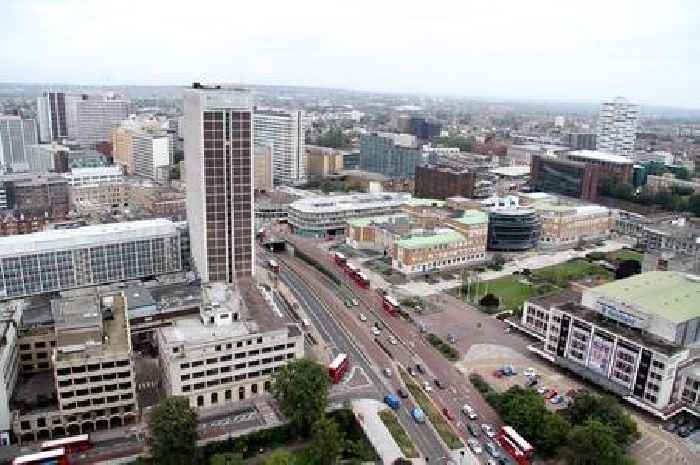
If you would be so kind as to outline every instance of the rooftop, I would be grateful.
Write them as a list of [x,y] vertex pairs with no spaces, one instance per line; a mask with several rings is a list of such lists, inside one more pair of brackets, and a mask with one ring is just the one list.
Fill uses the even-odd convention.
[[316,196],[309,198],[304,198],[296,201],[290,204],[290,209],[300,211],[311,213],[332,213],[342,211],[353,211],[384,207],[398,207],[411,198],[410,194],[402,193],[387,193],[373,194],[361,194],[343,195],[331,197]]
[[679,272],[665,271],[652,271],[597,286],[589,291],[599,295],[632,303],[645,313],[658,316],[677,323],[700,317],[700,277]]
[[409,221],[409,215],[405,214],[396,214],[392,215],[388,215],[368,217],[357,218],[348,220],[348,224],[353,227],[364,227],[368,226],[372,224],[377,224],[394,223],[399,222],[404,219],[407,224]]
[[490,169],[489,172],[498,175],[508,177],[517,177],[522,176],[529,175],[530,171],[530,166],[526,165],[518,165],[514,166],[509,166]]
[[416,249],[428,247],[433,247],[439,245],[446,245],[461,242],[465,240],[464,236],[460,233],[450,229],[440,229],[433,232],[429,232],[413,235],[413,236],[401,239],[395,242],[398,247],[410,249]]
[[633,165],[633,160],[627,157],[606,152],[594,150],[576,150],[569,152],[569,156],[572,156],[586,159],[603,161],[608,162],[622,164],[628,164]]
[[463,215],[452,219],[459,223],[466,225],[473,225],[487,223],[488,221],[488,215],[484,212],[479,210],[472,209],[463,211]]
[[36,232],[31,234],[0,237],[0,257],[15,256],[22,254],[45,252],[63,249],[75,249],[100,244],[119,242],[126,240],[133,240],[175,234],[177,225],[168,219],[152,219],[146,220],[94,225],[71,229],[58,229]]

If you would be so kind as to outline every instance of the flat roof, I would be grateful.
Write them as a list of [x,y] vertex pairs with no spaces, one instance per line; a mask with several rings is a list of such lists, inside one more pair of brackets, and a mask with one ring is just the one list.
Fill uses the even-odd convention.
[[0,258],[5,257],[68,249],[74,249],[96,245],[170,235],[177,234],[176,223],[166,219],[144,220],[86,226],[72,229],[55,229],[28,234],[0,237]]
[[429,207],[443,207],[446,205],[446,201],[435,199],[421,198],[409,197],[403,201],[403,204],[409,206],[418,207],[422,206]]
[[456,231],[448,229],[441,229],[431,233],[416,235],[399,240],[395,242],[397,246],[410,249],[417,249],[421,248],[454,243],[464,241],[465,237],[460,233]]
[[290,204],[290,209],[293,210],[311,213],[331,213],[341,211],[354,211],[382,207],[399,207],[412,197],[406,193],[380,193],[376,194],[370,193],[368,194],[360,194],[333,196],[317,196],[297,200]]
[[670,271],[651,271],[620,280],[615,281],[592,288],[590,292],[606,297],[627,301],[634,304],[647,314],[658,316],[677,323],[700,317],[700,276]]
[[530,174],[530,166],[526,165],[514,165],[516,166],[511,166],[495,168],[489,170],[489,172],[495,174],[503,176],[514,177],[522,176]]
[[569,156],[575,156],[587,159],[605,161],[614,163],[627,164],[633,164],[633,160],[627,157],[607,152],[600,151],[596,150],[576,150],[569,152]]
[[380,216],[364,217],[351,219],[346,222],[353,227],[365,227],[371,224],[377,224],[394,223],[398,220],[404,219],[408,221],[410,218],[408,214],[396,214],[392,215],[384,215]]
[[480,210],[472,209],[464,210],[462,216],[456,218],[452,218],[452,220],[465,225],[473,225],[487,223],[488,221],[488,215],[484,212]]

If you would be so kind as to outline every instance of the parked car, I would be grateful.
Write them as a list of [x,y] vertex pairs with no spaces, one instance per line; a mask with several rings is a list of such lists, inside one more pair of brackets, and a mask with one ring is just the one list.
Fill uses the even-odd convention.
[[375,336],[379,336],[381,333],[381,331],[376,327],[372,327],[372,332]]
[[493,372],[493,376],[497,378],[501,378],[503,377],[503,373],[501,369],[498,369]]
[[498,465],[496,461],[492,459],[489,459],[486,463],[486,465]]
[[359,316],[360,321],[365,322],[367,321],[367,318],[364,314],[360,313]]
[[408,398],[408,394],[403,389],[399,388],[397,391],[398,396],[403,399],[404,399]]
[[416,364],[415,367],[416,371],[420,374],[424,374],[425,373],[423,368],[420,364]]
[[495,437],[496,433],[492,426],[488,424],[485,423],[481,425],[481,428],[486,436],[491,439]]
[[473,438],[471,438],[467,440],[467,442],[469,447],[472,451],[473,453],[477,455],[482,454],[483,450],[479,441]]
[[384,329],[383,328],[383,326],[381,322],[377,321],[374,323],[374,327],[380,330]]
[[389,368],[384,368],[383,370],[383,374],[387,377],[391,377],[392,375],[392,370]]
[[547,394],[549,391],[549,389],[543,386],[537,389],[537,393],[543,395],[543,396]]
[[536,374],[536,372],[534,368],[530,367],[527,367],[523,372],[524,375],[528,377],[534,377]]
[[398,341],[397,343],[397,339],[392,336],[391,335],[388,339],[389,343],[392,345],[397,345]]
[[389,394],[384,397],[384,401],[388,406],[394,410],[396,410],[400,408],[400,401],[396,396],[392,394]]
[[547,399],[551,399],[558,395],[558,392],[554,389],[553,389],[548,392],[547,392],[545,396]]
[[491,442],[486,442],[484,445],[485,450],[494,458],[496,458],[500,457],[500,452],[499,452],[497,447]]
[[453,421],[454,421],[454,417],[449,411],[447,408],[443,408],[442,411],[443,414],[448,420]]
[[440,389],[445,389],[446,387],[446,386],[440,379],[436,378],[434,380],[435,385]]
[[550,399],[550,402],[555,405],[562,403],[564,400],[564,398],[560,395],[556,395]]
[[462,411],[470,420],[474,420],[478,418],[478,416],[476,412],[470,405],[466,404],[462,407]]
[[475,423],[469,423],[467,424],[467,428],[470,434],[476,438],[480,437],[480,431],[478,427]]
[[418,407],[414,407],[411,412],[411,414],[415,421],[420,424],[425,423],[425,416],[422,410]]
[[424,381],[423,383],[423,387],[426,392],[432,392],[432,387],[431,387],[429,382],[428,381]]
[[410,375],[414,377],[417,375],[415,371],[412,367],[408,367],[407,371],[409,375]]
[[538,379],[534,377],[532,377],[528,379],[525,384],[526,387],[533,387],[537,385],[538,383]]

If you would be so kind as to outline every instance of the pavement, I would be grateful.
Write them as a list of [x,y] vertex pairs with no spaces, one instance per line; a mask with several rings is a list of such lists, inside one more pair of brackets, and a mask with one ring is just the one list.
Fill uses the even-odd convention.
[[361,425],[366,435],[379,456],[383,464],[390,465],[398,458],[403,458],[402,452],[379,416],[380,411],[387,409],[386,405],[378,401],[369,399],[356,400],[351,402],[353,412],[360,420]]

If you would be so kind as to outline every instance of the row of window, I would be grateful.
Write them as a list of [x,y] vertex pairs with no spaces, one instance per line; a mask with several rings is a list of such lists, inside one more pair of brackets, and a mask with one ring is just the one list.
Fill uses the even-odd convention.
[[59,388],[67,387],[73,385],[81,385],[89,383],[87,382],[94,383],[105,381],[109,381],[117,379],[125,379],[131,377],[131,371],[122,371],[124,372],[112,373],[106,373],[108,374],[90,376],[86,378],[70,378],[58,381]]
[[221,374],[229,373],[233,370],[241,370],[247,368],[270,364],[271,363],[282,361],[286,359],[290,359],[294,357],[294,353],[285,354],[281,354],[274,357],[267,358],[260,360],[254,360],[237,364],[232,366],[225,366],[218,368],[214,368],[204,371],[195,372],[190,374],[185,374],[181,375],[181,381],[186,381],[192,379],[198,379],[207,376],[214,376]]
[[131,382],[125,382],[127,383],[114,384],[102,386],[94,386],[88,389],[80,389],[73,391],[60,392],[61,399],[67,399],[71,398],[75,396],[82,396],[100,394],[104,392],[113,392],[117,390],[130,390],[132,385]]
[[125,367],[130,365],[130,361],[127,359],[123,359],[125,360],[112,361],[78,366],[74,366],[69,368],[61,368],[56,370],[58,376],[63,376],[73,374],[81,374],[86,372],[93,372],[101,370],[110,369],[118,367]]
[[[293,348],[296,345],[292,342],[290,343],[277,345],[273,347],[265,347],[261,349],[254,349],[247,352],[240,352],[233,354],[229,354],[218,357],[211,357],[204,360],[199,360],[180,364],[180,368],[183,369],[193,368],[204,365],[205,361],[207,365],[230,361],[233,358],[238,359],[255,356],[262,354]],[[228,343],[224,345],[217,345],[214,347],[215,351],[222,351],[225,346],[225,350],[230,350],[234,347],[232,343]],[[249,339],[245,341],[245,346],[250,346],[254,343],[252,339]],[[235,348],[239,348],[243,347],[244,341],[238,341]],[[264,339],[260,336],[256,341],[257,344],[262,344]],[[173,347],[173,353],[179,353],[179,347]]]
[[239,382],[248,379],[253,379],[262,376],[266,376],[279,371],[283,367],[277,366],[264,369],[258,372],[245,373],[231,377],[225,377],[220,379],[210,380],[205,382],[197,383],[190,385],[183,385],[181,389],[183,393],[187,393],[212,387],[229,384],[233,382]]
[[[65,420],[68,424],[82,420],[91,420],[109,415],[116,415],[131,412],[135,410],[134,404],[130,404],[121,406],[95,410],[91,412],[80,415],[69,415],[65,416]],[[47,427],[47,421],[45,417],[41,417],[36,420],[37,428],[42,428]],[[28,430],[32,429],[31,422],[28,420],[22,420],[19,427],[23,430]],[[52,425],[59,425],[62,423],[62,419],[59,415],[51,418]]]
[[[47,347],[47,345],[45,341],[36,341],[33,345],[35,349],[42,349]],[[32,344],[26,343],[24,344],[20,344],[18,348],[22,351],[32,350]],[[56,343],[56,341],[51,339],[50,343],[50,347],[55,347]]]
[[77,409],[75,408],[84,408],[94,406],[116,403],[121,401],[133,399],[133,393],[125,393],[125,394],[96,398],[83,400],[76,402],[62,404],[62,411]]

